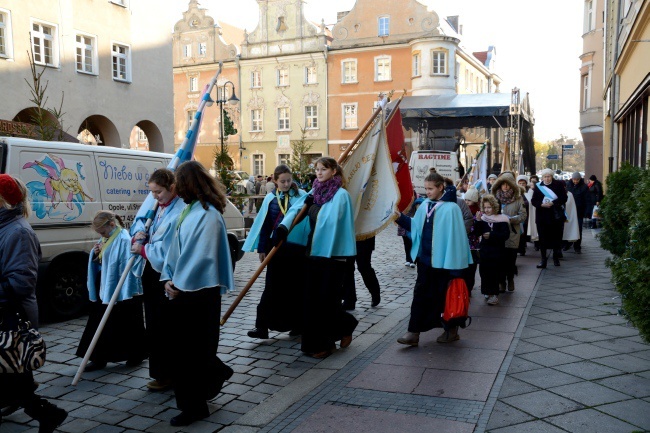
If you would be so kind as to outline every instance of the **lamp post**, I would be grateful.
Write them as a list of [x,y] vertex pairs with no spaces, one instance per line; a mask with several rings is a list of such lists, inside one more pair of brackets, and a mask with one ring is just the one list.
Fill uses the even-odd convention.
[[[235,87],[234,83],[230,81],[226,81],[223,85],[218,87],[218,89],[221,89],[221,94],[218,93],[218,98],[216,102],[219,104],[220,116],[220,135],[221,151],[224,152],[224,144],[225,126],[223,104],[227,103],[232,106],[234,106],[238,104],[240,100],[236,97]],[[225,99],[226,86],[229,84],[232,86],[232,94],[228,100]],[[219,90],[216,91],[219,92]]]

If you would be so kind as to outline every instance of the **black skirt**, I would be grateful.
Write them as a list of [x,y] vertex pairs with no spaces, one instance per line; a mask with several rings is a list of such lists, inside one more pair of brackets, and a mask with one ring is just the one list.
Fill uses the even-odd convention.
[[[148,357],[146,343],[143,310],[143,303],[141,295],[130,299],[116,302],[107,321],[102,333],[89,359],[94,362],[142,361]],[[98,301],[91,303],[88,320],[77,350],[76,355],[83,358],[90,344],[108,306]]]
[[149,262],[147,262],[145,268],[142,278],[143,286],[143,296],[145,316],[147,346],[149,353],[149,367],[150,377],[159,380],[168,380],[170,376],[170,347],[168,343],[168,334],[170,325],[168,308],[169,302],[165,294],[164,283],[160,281],[160,274],[152,268]]
[[433,268],[417,261],[417,277],[411,307],[411,315],[408,327],[408,332],[425,332],[435,328],[439,328],[443,327],[441,316],[444,311],[446,300],[446,294],[451,276],[448,270]]

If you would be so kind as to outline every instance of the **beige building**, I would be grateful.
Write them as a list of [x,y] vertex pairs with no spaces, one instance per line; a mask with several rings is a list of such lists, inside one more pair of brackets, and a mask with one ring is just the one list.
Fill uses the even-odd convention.
[[603,105],[602,101],[603,89],[603,68],[604,62],[603,39],[604,31],[603,12],[604,0],[585,0],[584,5],[583,36],[583,52],[581,56],[580,81],[580,129],[585,149],[585,165],[584,169],[586,177],[596,175],[599,179],[603,179]]
[[255,30],[244,35],[240,62],[242,121],[241,125],[244,148],[242,154],[241,169],[254,175],[271,174],[276,166],[287,161],[291,154],[291,143],[301,139],[304,130],[304,139],[312,145],[309,156],[313,159],[327,154],[327,54],[326,49],[329,39],[324,24],[318,26],[306,20],[303,12],[304,4],[303,0],[257,0],[259,7],[259,21]]
[[60,126],[69,136],[70,140],[79,139],[115,147],[130,147],[130,137],[137,126],[146,136],[149,148],[155,151],[173,152],[173,128],[171,50],[167,12],[154,0],[114,0],[101,2],[82,0],[32,0],[26,1],[0,0],[0,68],[3,102],[0,106],[0,120],[31,123],[35,106],[30,100],[30,91],[24,79],[31,80],[28,52],[31,52],[38,71],[43,69],[42,82],[47,84],[48,107],[58,107],[63,94],[63,122]]
[[650,95],[650,21],[650,2],[643,0],[605,0],[605,45],[604,107],[605,113],[603,150],[605,174],[615,171],[625,162],[644,168],[648,168],[648,144],[649,122],[648,110]]
[[[206,9],[200,8],[197,0],[190,0],[187,11],[183,12],[183,18],[175,23],[173,35],[174,112],[174,142],[177,147],[184,139],[191,122],[196,113],[204,88],[219,71],[219,62],[223,62],[223,68],[211,97],[216,103],[204,110],[200,133],[195,151],[195,158],[208,168],[213,168],[215,153],[224,145],[233,159],[235,167],[239,167],[241,142],[240,111],[240,103],[227,103],[233,96],[240,97],[239,70],[238,65],[239,43],[243,38],[244,31],[228,24],[218,22],[206,14]],[[238,132],[227,136],[220,109],[224,110]]]

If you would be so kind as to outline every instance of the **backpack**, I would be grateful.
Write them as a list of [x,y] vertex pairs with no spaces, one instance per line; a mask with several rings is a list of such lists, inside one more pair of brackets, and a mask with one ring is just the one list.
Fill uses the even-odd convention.
[[464,328],[471,324],[471,318],[468,314],[469,310],[469,294],[464,279],[460,278],[453,278],[449,284],[446,295],[445,309],[442,315],[442,322],[445,329],[456,326]]

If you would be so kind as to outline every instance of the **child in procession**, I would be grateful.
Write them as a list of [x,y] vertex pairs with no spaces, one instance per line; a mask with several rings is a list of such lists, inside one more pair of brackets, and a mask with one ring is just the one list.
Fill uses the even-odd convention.
[[[412,243],[411,257],[416,258],[417,274],[411,307],[411,314],[407,333],[396,341],[401,344],[415,346],[419,344],[420,333],[444,326],[440,317],[445,307],[446,293],[450,280],[454,277],[462,277],[464,271],[472,261],[462,213],[456,202],[456,194],[455,187],[451,186],[445,189],[445,179],[437,173],[429,173],[423,182],[427,198],[420,206],[412,218],[397,212],[397,224],[411,233]],[[437,338],[437,342],[446,343],[459,340],[458,327],[450,327]]]
[[316,178],[310,193],[299,198],[292,206],[274,233],[273,244],[286,239],[290,228],[303,206],[307,206],[306,218],[310,230],[306,233],[307,269],[309,290],[305,291],[304,324],[301,345],[301,350],[308,355],[319,359],[329,356],[335,349],[335,342],[340,340],[340,348],[346,348],[351,344],[352,334],[358,323],[355,317],[345,311],[341,303],[343,282],[347,259],[356,255],[356,242],[353,211],[350,195],[345,189],[342,169],[332,157],[321,157],[315,162]]
[[154,200],[159,204],[148,232],[143,231],[150,206],[143,205],[133,225],[130,230],[134,241],[131,247],[131,252],[140,255],[146,260],[142,280],[144,294],[143,298],[146,322],[146,330],[149,352],[149,368],[150,376],[153,380],[146,384],[148,388],[155,391],[161,391],[171,386],[170,371],[171,369],[166,321],[168,317],[167,309],[168,301],[165,295],[164,284],[159,280],[166,254],[173,239],[176,220],[186,205],[175,192],[175,181],[174,174],[171,170],[164,168],[154,171],[148,181],[148,187]]
[[[119,216],[110,211],[99,211],[93,219],[92,228],[101,238],[90,253],[88,265],[88,288],[91,304],[88,320],[76,352],[77,357],[84,357],[112,297],[131,257],[131,237]],[[128,366],[137,366],[147,357],[142,298],[142,285],[139,277],[142,271],[143,261],[138,258],[126,277],[113,308],[87,365],[85,371],[89,372],[102,369],[110,362],[126,361]]]
[[489,305],[498,305],[499,285],[504,273],[503,262],[505,243],[510,234],[509,218],[499,213],[499,203],[492,194],[486,194],[480,200],[482,212],[477,212],[473,229],[473,233],[480,238],[479,255],[480,255],[479,274],[481,278],[481,291]]
[[[257,315],[254,329],[248,332],[249,337],[254,338],[267,339],[269,329],[281,332],[291,331],[290,336],[300,335],[302,328],[303,295],[302,290],[305,265],[305,251],[307,238],[305,230],[309,230],[307,218],[292,229],[287,239],[273,256],[266,269],[266,277],[264,290],[257,308]],[[262,203],[242,249],[247,252],[258,251],[259,259],[262,263],[272,248],[271,237],[291,206],[306,194],[293,180],[292,172],[287,165],[281,164],[275,168],[273,177],[276,187],[274,191],[267,194]]]

